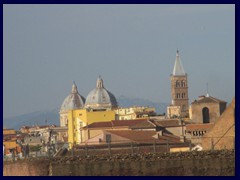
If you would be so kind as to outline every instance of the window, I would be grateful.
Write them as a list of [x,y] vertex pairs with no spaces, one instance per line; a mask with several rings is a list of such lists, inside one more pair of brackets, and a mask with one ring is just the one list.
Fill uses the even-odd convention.
[[181,87],[185,87],[185,81],[183,79],[181,82]]
[[180,93],[177,93],[176,96],[177,100],[178,99],[182,98],[180,97]]
[[186,97],[185,96],[185,93],[182,93],[182,98]]
[[206,107],[205,106],[202,110],[203,123],[209,123],[209,109]]
[[179,87],[180,87],[180,82],[178,81],[176,81],[176,85],[174,86]]

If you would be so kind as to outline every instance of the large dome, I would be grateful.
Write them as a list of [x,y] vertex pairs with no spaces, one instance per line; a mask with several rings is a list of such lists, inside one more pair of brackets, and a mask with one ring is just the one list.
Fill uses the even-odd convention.
[[115,96],[104,88],[103,83],[103,81],[101,77],[100,76],[97,80],[96,88],[91,91],[88,95],[86,99],[85,108],[98,109],[103,109],[116,108],[118,105]]
[[85,98],[78,93],[77,87],[75,83],[73,83],[72,88],[71,94],[66,97],[62,104],[60,111],[66,111],[70,110],[79,109],[84,107]]

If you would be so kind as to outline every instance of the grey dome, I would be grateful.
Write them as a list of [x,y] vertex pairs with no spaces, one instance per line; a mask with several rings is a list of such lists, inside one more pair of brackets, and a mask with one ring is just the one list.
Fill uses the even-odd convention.
[[66,97],[62,104],[60,111],[65,111],[70,110],[79,109],[84,107],[85,98],[78,93],[77,87],[75,83],[72,85],[72,89],[71,94]]
[[91,91],[88,95],[86,99],[85,108],[98,109],[103,109],[114,108],[118,106],[115,96],[104,88],[103,83],[103,81],[101,77],[100,76],[97,80],[96,88]]

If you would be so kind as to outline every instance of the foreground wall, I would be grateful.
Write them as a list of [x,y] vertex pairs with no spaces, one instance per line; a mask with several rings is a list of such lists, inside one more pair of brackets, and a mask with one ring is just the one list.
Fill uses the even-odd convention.
[[148,161],[132,162],[134,161],[110,162],[95,162],[80,164],[71,163],[62,165],[53,165],[53,175],[57,175],[62,176],[66,175],[73,176],[205,176],[213,176],[217,175],[222,176],[234,176],[234,159],[221,158],[219,159],[210,159],[207,161],[204,159],[194,160],[190,159],[182,160],[174,160]]
[[121,176],[173,176],[235,176],[235,151],[231,150],[223,150],[221,151],[214,151],[192,152],[170,153],[151,154],[151,153],[146,154],[124,155],[118,155],[110,157],[108,156],[95,156],[83,158],[77,157],[70,157],[54,158],[51,163],[51,166],[49,160],[19,161],[14,163],[12,162],[4,162],[4,175],[7,176],[17,175],[36,176],[45,176],[49,175],[58,176],[113,176],[111,175]]
[[3,175],[6,176],[45,176],[49,174],[49,161],[47,160],[17,160],[19,161],[12,162],[8,162],[4,161],[3,168]]

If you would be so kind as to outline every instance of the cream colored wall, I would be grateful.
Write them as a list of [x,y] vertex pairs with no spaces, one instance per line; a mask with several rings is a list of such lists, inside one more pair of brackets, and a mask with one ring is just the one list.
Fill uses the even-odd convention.
[[190,105],[192,106],[192,118],[193,122],[198,123],[203,123],[202,109],[205,107],[207,107],[209,110],[209,117],[210,123],[214,123],[217,119],[219,116],[220,118],[220,105],[217,103],[203,103],[199,104],[194,104]]
[[58,113],[60,114],[60,126],[62,127],[66,127],[68,122],[67,123],[68,119],[68,111],[66,111]]
[[115,110],[116,115],[116,119],[119,120],[124,120],[137,119],[137,117],[136,113],[141,112],[145,112],[147,113],[152,111],[156,112],[155,108],[141,106],[137,106],[135,107],[123,108],[119,108]]
[[180,106],[168,106],[167,109],[167,117],[170,118],[174,116],[175,116],[179,117],[181,113],[181,111]]

